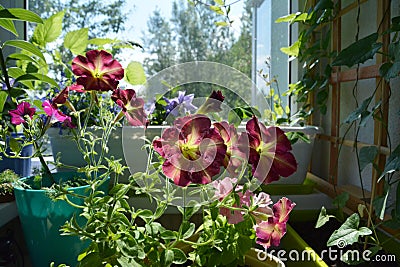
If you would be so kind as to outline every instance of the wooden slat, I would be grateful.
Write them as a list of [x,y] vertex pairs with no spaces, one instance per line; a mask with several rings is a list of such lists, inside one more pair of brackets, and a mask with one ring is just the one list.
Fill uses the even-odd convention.
[[[330,83],[334,84],[342,82],[355,81],[357,78],[357,69],[351,69],[344,71],[340,72],[332,73]],[[369,79],[379,77],[379,65],[370,65],[372,66],[361,67],[359,68],[358,77],[359,80],[365,79]]]
[[[354,1],[353,3],[346,6],[346,7],[339,11],[338,15],[336,16],[341,17],[351,11],[358,7],[358,5],[357,1]],[[368,1],[369,0],[361,0],[360,3],[361,4],[362,4]]]
[[391,150],[388,147],[384,146],[378,146],[374,144],[372,144],[361,142],[356,142],[352,140],[343,140],[343,138],[338,138],[322,134],[319,134],[315,137],[318,139],[328,141],[334,143],[342,144],[348,147],[354,147],[356,144],[358,148],[373,146],[377,147],[379,153],[386,156],[391,154]]

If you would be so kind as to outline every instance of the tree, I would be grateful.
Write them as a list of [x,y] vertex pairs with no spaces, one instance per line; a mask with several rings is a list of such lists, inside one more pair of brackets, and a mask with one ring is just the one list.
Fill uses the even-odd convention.
[[29,9],[36,13],[41,15],[42,18],[47,18],[57,12],[64,10],[66,11],[63,23],[63,31],[66,32],[82,28],[89,28],[89,37],[103,37],[110,33],[114,33],[116,34],[122,32],[125,28],[124,22],[126,21],[128,12],[123,10],[126,0],[98,1],[94,0],[29,0]]
[[173,38],[171,28],[169,23],[166,19],[162,17],[159,10],[155,10],[152,16],[148,19],[147,25],[148,29],[145,35],[142,39],[144,44],[144,50],[148,53],[152,55],[144,60],[144,66],[148,74],[152,75],[166,68],[175,64],[176,60],[176,53],[175,48],[173,44]]

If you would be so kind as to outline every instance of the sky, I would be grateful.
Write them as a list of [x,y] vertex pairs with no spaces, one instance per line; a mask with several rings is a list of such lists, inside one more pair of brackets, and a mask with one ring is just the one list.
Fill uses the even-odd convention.
[[[125,8],[129,13],[128,20],[126,24],[126,30],[124,34],[118,39],[126,39],[142,43],[142,37],[147,28],[147,22],[149,18],[157,7],[160,11],[162,16],[169,19],[171,17],[172,7],[173,0],[127,0]],[[230,18],[235,21],[232,26],[232,29],[235,35],[238,36],[240,32],[240,17],[242,12],[243,6],[243,0],[227,0],[226,2],[227,4],[234,3],[231,7]],[[140,49],[136,49],[132,55],[135,60],[143,63],[143,61],[146,56]]]

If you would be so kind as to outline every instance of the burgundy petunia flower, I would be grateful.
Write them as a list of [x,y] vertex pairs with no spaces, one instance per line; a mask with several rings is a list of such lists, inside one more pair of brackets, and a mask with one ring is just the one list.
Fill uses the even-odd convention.
[[248,161],[252,166],[252,175],[265,184],[267,184],[279,180],[280,176],[287,177],[294,173],[297,169],[297,163],[292,153],[290,152],[292,148],[290,142],[282,130],[277,127],[267,127],[263,124],[258,122],[257,118],[254,117],[246,123],[246,133],[242,133],[239,139],[239,149],[248,156]]
[[70,117],[64,114],[51,104],[49,100],[47,100],[43,102],[42,106],[44,110],[44,111],[48,116],[50,120],[50,124],[53,124],[57,122],[63,122],[67,120],[70,122]]
[[84,86],[85,90],[106,91],[113,90],[117,88],[119,82],[124,76],[124,71],[120,63],[112,58],[111,54],[103,50],[91,50],[86,53],[86,57],[80,55],[74,58],[72,62],[72,70],[75,75],[79,76],[77,79],[77,84]]
[[62,105],[66,103],[68,97],[69,87],[67,87],[60,91],[60,93],[58,95],[53,98],[51,102],[54,107],[57,107],[57,105]]
[[274,246],[278,246],[282,237],[283,237],[286,232],[286,224],[289,218],[289,214],[294,207],[296,205],[284,196],[283,198],[273,205],[273,215],[267,221],[263,221],[255,226],[256,234],[256,242],[262,246],[267,249],[272,245]]
[[206,114],[212,112],[219,112],[223,109],[221,109],[221,105],[224,100],[224,96],[223,96],[221,91],[220,90],[216,91],[214,90],[206,100],[205,103],[200,106],[196,113],[199,114]]
[[144,105],[144,99],[136,97],[136,92],[132,89],[124,89],[126,90],[119,89],[115,89],[111,97],[116,104],[121,107],[128,121],[131,126],[147,126],[147,117],[143,107]]
[[33,116],[35,112],[35,108],[31,107],[30,103],[26,102],[21,102],[17,107],[15,110],[10,110],[9,113],[11,116],[11,123],[15,125],[19,125],[22,123],[26,123],[26,116],[28,116],[32,119]]
[[208,117],[201,115],[191,115],[174,120],[174,126],[166,129],[163,133],[162,137],[153,141],[153,147],[165,160],[162,166],[163,171],[166,176],[174,181],[174,183],[180,186],[188,186],[190,183],[203,184],[211,183],[212,177],[220,173],[220,169],[223,164],[226,152],[226,146],[223,139],[215,128],[211,128],[211,122]]
[[227,170],[231,176],[237,177],[239,174],[245,162],[245,153],[244,153],[238,149],[238,136],[236,128],[233,124],[229,124],[225,121],[221,121],[223,122],[218,122],[214,123],[214,127],[218,130],[225,143],[227,146],[227,151],[224,160],[224,166]]

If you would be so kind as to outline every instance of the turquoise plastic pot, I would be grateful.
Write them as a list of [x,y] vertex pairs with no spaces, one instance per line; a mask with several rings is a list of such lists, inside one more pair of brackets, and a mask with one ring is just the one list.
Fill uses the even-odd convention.
[[[51,262],[55,262],[57,266],[62,263],[72,266],[77,266],[77,256],[89,245],[89,242],[83,242],[78,237],[64,236],[60,235],[60,227],[75,214],[79,220],[77,222],[84,225],[84,218],[78,216],[81,210],[73,207],[64,201],[52,201],[47,195],[48,191],[44,190],[35,190],[16,187],[15,192],[16,203],[18,208],[18,212],[22,227],[24,236],[33,267],[40,267],[49,266]],[[65,181],[77,176],[83,177],[83,174],[66,172],[53,174],[57,181],[61,180]],[[74,193],[81,194],[88,194],[89,185],[71,188]],[[109,178],[100,188],[101,191],[108,193]],[[33,177],[21,178],[24,183],[32,184]],[[77,204],[82,204],[84,200],[70,197],[73,202]],[[50,184],[49,179],[44,179],[44,183]]]

